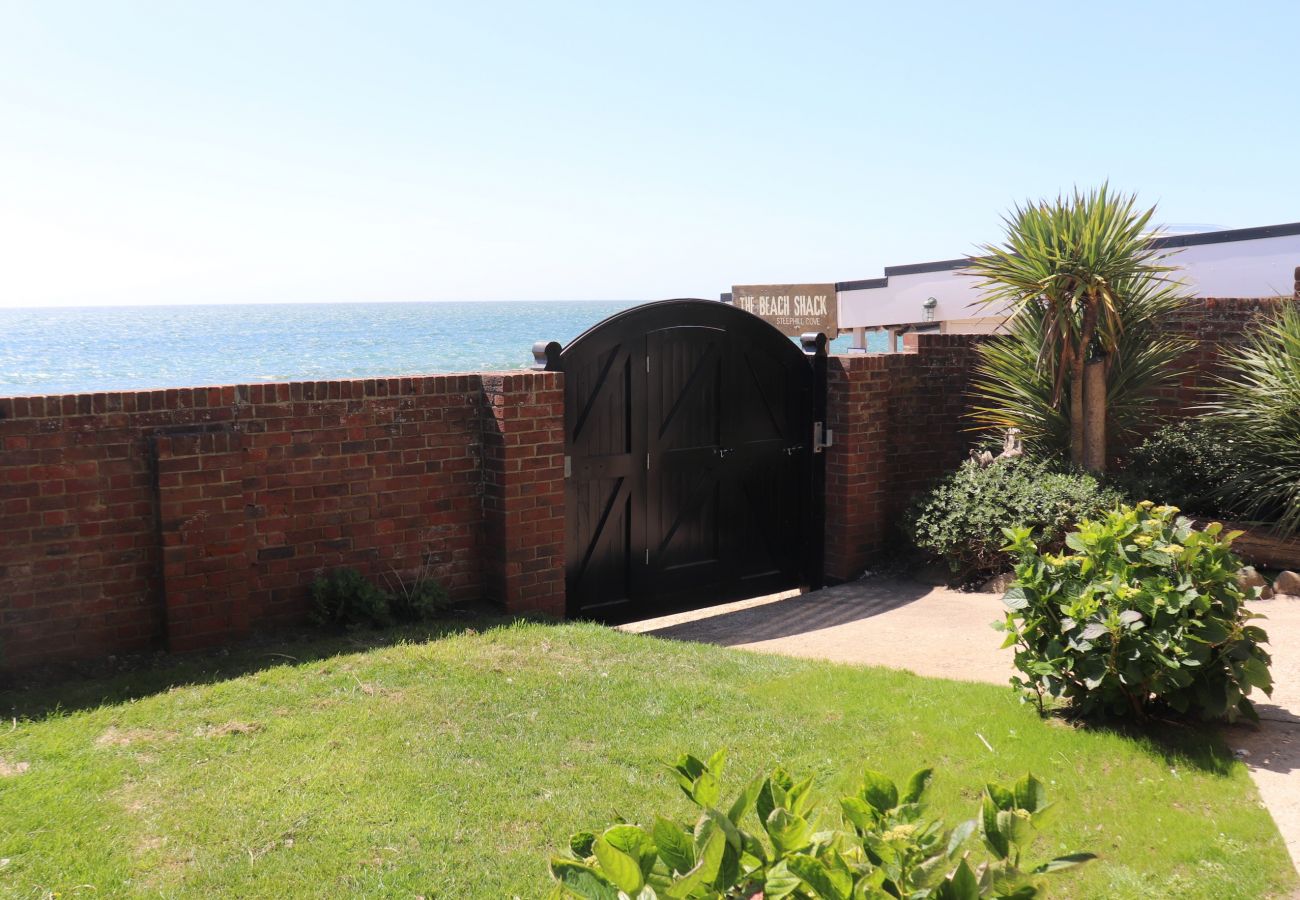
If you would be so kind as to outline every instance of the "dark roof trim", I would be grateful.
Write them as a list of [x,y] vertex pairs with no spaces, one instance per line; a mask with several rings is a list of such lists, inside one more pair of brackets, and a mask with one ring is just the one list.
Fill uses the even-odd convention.
[[869,289],[885,287],[888,285],[888,277],[843,282],[839,282],[835,284],[836,291],[845,291]]
[[885,277],[900,275],[920,274],[964,268],[972,262],[971,257],[959,259],[945,260],[933,262],[884,267]]
[[1159,248],[1177,248],[1209,244],[1265,239],[1300,235],[1300,222],[1284,224],[1185,235],[1171,235],[1153,239],[1152,245]]
[[[1213,244],[1266,239],[1300,235],[1300,222],[1184,235],[1169,235],[1151,240],[1152,246],[1162,249],[1171,249]],[[885,277],[836,283],[836,291],[860,290],[887,287],[889,277],[948,271],[964,268],[971,263],[972,257],[884,267]]]

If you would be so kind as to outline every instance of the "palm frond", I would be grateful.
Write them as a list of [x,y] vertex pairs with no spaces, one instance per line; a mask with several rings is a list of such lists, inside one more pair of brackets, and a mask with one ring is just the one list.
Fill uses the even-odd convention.
[[1274,523],[1277,530],[1285,536],[1300,533],[1300,311],[1295,304],[1284,304],[1277,315],[1258,326],[1240,347],[1223,355],[1224,373],[1218,380],[1207,412],[1212,421],[1226,429],[1243,451],[1244,470],[1223,485],[1224,494],[1241,505],[1251,517]]

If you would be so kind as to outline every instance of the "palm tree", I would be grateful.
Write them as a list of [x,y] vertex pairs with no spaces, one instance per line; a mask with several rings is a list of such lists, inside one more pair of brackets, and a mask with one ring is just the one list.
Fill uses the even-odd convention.
[[1138,211],[1135,195],[1116,195],[1106,185],[1085,194],[1076,189],[1072,197],[1027,204],[1004,218],[1008,234],[1003,245],[984,245],[967,270],[980,279],[981,302],[1013,316],[1012,328],[1025,332],[1030,322],[1041,339],[1035,364],[1049,378],[1049,407],[1059,412],[1068,411],[1070,457],[1074,463],[1095,471],[1103,471],[1107,460],[1106,430],[1108,381],[1116,359],[1124,347],[1125,312],[1142,307],[1133,299],[1158,293],[1167,299],[1175,289],[1167,274],[1174,268],[1161,263],[1169,255],[1152,246],[1148,227],[1155,209]]
[[[1017,429],[1026,447],[1038,456],[1064,459],[1070,456],[1071,405],[1069,391],[1053,402],[1054,374],[1058,370],[1057,349],[1050,344],[1044,354],[1046,315],[1041,305],[1026,305],[1011,319],[996,340],[980,343],[970,391],[974,401],[969,415],[978,429],[1001,435],[1011,428]],[[1178,363],[1195,342],[1162,327],[1168,316],[1186,303],[1178,286],[1148,280],[1143,286],[1119,289],[1121,327],[1117,351],[1108,357],[1107,386],[1107,435],[1112,438],[1134,437],[1150,420],[1157,398],[1155,388],[1178,380],[1185,368]]]

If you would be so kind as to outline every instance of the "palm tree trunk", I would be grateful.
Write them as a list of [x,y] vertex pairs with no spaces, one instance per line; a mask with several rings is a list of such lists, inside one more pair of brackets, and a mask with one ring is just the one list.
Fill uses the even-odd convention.
[[1071,462],[1076,466],[1082,467],[1085,462],[1084,456],[1085,440],[1085,383],[1081,373],[1072,372],[1070,378],[1070,448]]
[[1107,365],[1105,359],[1093,359],[1087,363],[1085,370],[1083,398],[1083,466],[1091,472],[1105,472],[1107,459],[1106,420]]
[[[1071,382],[1071,459],[1075,465],[1090,469],[1087,447],[1088,395],[1085,372],[1092,366],[1086,362],[1090,352],[1097,319],[1097,307],[1091,298],[1083,298],[1082,320],[1078,342],[1074,352]],[[1103,389],[1100,400],[1104,418],[1105,397]]]

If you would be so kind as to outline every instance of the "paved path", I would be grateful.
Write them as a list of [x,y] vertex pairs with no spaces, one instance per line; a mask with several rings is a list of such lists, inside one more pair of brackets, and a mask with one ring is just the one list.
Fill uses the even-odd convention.
[[[906,580],[873,578],[804,595],[782,594],[623,625],[623,630],[786,655],[906,669],[924,676],[1005,684],[1012,673],[1011,650],[999,650],[1004,635],[988,626],[1002,614],[1001,596],[930,587]],[[1228,745],[1242,753],[1260,793],[1287,844],[1293,862],[1300,871],[1300,711],[1300,598],[1280,597],[1251,607],[1269,618],[1261,623],[1270,633],[1275,688],[1273,698],[1260,698],[1261,727],[1236,726],[1225,729]]]

